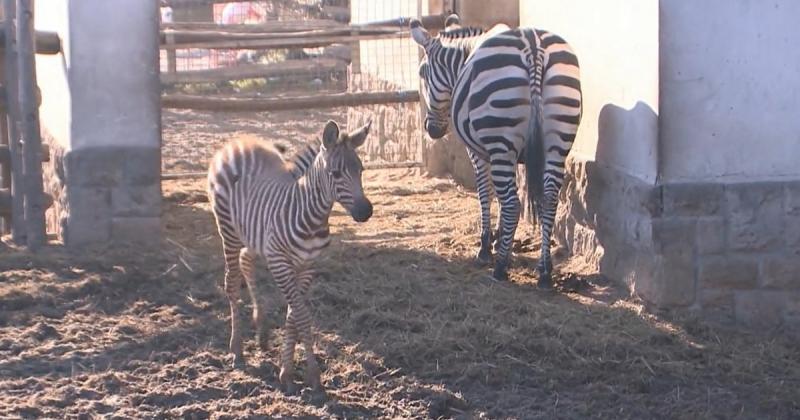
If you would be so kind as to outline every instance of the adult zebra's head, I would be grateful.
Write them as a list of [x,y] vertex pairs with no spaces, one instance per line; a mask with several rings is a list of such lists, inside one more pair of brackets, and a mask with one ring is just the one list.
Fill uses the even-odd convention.
[[323,131],[321,150],[319,156],[322,161],[325,176],[333,194],[333,198],[345,208],[356,222],[365,222],[371,217],[373,209],[371,202],[365,197],[361,179],[363,166],[356,149],[364,143],[368,134],[372,121],[350,133],[340,133],[338,124],[333,121],[328,121]]
[[413,18],[409,24],[412,37],[424,50],[425,54],[420,64],[419,74],[423,82],[423,87],[422,91],[426,106],[425,128],[432,139],[439,139],[449,132],[451,96],[456,77],[468,54],[467,45],[463,40],[478,34],[479,30],[471,28],[461,28],[459,17],[453,13],[445,20],[445,31],[435,37],[430,35],[419,20]]

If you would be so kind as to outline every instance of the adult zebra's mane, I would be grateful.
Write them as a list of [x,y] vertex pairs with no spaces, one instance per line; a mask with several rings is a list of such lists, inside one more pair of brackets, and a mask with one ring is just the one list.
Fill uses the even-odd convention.
[[461,27],[453,29],[447,30],[440,32],[438,37],[444,47],[464,47],[473,38],[477,36],[482,35],[487,31],[483,28],[477,27]]

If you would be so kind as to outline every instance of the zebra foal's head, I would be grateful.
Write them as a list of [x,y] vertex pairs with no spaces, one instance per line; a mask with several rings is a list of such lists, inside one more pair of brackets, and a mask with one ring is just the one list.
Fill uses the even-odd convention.
[[371,203],[364,195],[361,176],[363,169],[362,163],[356,151],[365,141],[371,125],[371,121],[356,130],[349,133],[341,133],[338,124],[333,121],[328,121],[323,131],[322,146],[318,158],[322,160],[325,175],[335,200],[345,208],[356,222],[365,222],[371,217],[373,209]]
[[458,41],[461,36],[470,34],[471,29],[457,31],[460,27],[460,22],[458,16],[454,14],[448,17],[445,22],[445,31],[439,36],[431,36],[418,19],[412,19],[409,24],[412,37],[425,51],[425,56],[421,59],[419,74],[423,82],[423,87],[422,91],[426,106],[425,128],[431,138],[436,139],[443,137],[449,131],[451,96],[457,73],[466,58],[466,54],[460,46]]

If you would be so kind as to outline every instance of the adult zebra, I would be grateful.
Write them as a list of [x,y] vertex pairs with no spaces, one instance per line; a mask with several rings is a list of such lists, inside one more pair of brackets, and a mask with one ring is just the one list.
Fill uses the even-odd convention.
[[[208,175],[210,201],[222,239],[226,270],[225,289],[231,312],[231,331],[230,348],[235,366],[243,365],[238,303],[243,276],[253,301],[253,319],[256,325],[259,344],[263,350],[267,343],[263,308],[253,271],[254,258],[260,255],[266,258],[267,266],[288,304],[279,380],[288,392],[293,392],[294,353],[298,339],[304,345],[306,354],[306,383],[317,389],[321,388],[319,367],[314,357],[308,294],[313,274],[310,268],[312,262],[329,243],[328,218],[334,201],[339,202],[357,222],[364,222],[372,216],[372,205],[364,195],[361,179],[363,166],[355,150],[366,140],[370,123],[349,134],[340,134],[337,123],[330,121],[324,127],[321,146],[315,143],[304,148],[289,161],[284,161],[276,147],[266,142],[251,140],[234,141],[217,152],[211,162]],[[319,150],[310,161],[310,152]]]
[[481,243],[477,258],[482,264],[489,264],[492,256],[491,246],[493,238],[490,223],[490,201],[492,192],[496,193],[500,208],[493,278],[506,281],[510,250],[522,208],[517,192],[516,169],[518,161],[525,164],[528,211],[532,221],[539,217],[542,237],[541,257],[537,268],[540,288],[551,288],[550,238],[555,217],[559,191],[563,183],[566,158],[574,140],[581,117],[581,93],[578,61],[570,47],[562,38],[547,31],[529,28],[511,29],[504,25],[497,25],[488,31],[460,26],[458,16],[452,15],[446,19],[445,28],[437,37],[431,36],[416,18],[410,22],[411,36],[426,52],[420,67],[420,75],[424,82],[423,94],[427,106],[425,124],[426,132],[434,139],[441,138],[449,131],[451,124],[466,147],[475,170],[481,210]]

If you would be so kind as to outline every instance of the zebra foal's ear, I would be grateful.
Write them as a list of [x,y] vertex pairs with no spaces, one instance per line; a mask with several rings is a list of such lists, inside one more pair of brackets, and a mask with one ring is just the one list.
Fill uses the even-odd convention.
[[412,19],[409,24],[410,29],[412,37],[416,43],[423,47],[427,47],[428,43],[430,42],[431,36],[427,31],[422,25],[421,21],[417,19]]
[[323,147],[327,149],[332,148],[335,146],[338,140],[340,131],[338,125],[335,121],[329,120],[326,124],[323,131],[322,139],[322,143]]
[[365,125],[352,132],[348,134],[347,142],[354,150],[364,144],[370,129],[372,121],[371,122],[371,118]]

